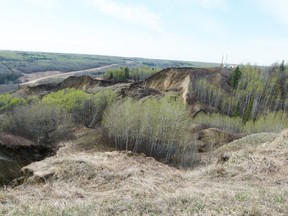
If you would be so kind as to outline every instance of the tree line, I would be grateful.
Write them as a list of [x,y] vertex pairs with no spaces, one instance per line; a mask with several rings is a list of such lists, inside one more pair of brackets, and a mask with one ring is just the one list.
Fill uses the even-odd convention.
[[135,82],[141,81],[154,74],[158,72],[160,69],[152,67],[147,66],[145,65],[146,66],[131,68],[126,67],[122,67],[115,69],[111,69],[105,72],[105,73],[103,76],[103,78],[110,80],[117,81],[124,81],[131,80]]
[[199,101],[213,108],[222,114],[232,117],[240,117],[244,124],[250,120],[256,121],[260,117],[268,115],[269,113],[286,112],[288,111],[288,71],[283,62],[281,65],[276,64],[266,68],[248,65],[242,65],[237,67],[231,74],[229,82],[231,89],[227,91],[220,86],[214,84],[205,79],[201,79],[190,84],[189,89],[189,95],[197,101]]

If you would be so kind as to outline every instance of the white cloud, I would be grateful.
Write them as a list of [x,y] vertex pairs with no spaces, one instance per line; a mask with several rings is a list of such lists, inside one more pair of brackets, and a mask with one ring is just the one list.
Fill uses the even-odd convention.
[[198,4],[199,4],[206,8],[225,8],[227,4],[227,1],[225,0],[194,0],[198,2]]
[[[213,36],[213,38],[216,39],[221,39],[227,35],[227,26],[226,28],[225,23],[221,22],[221,20],[217,19],[217,17],[212,16],[208,13],[200,13],[194,12],[196,13],[191,14],[191,18],[189,22],[194,32],[193,33],[193,34],[200,33],[204,35],[204,37],[211,37],[212,34]],[[209,35],[209,36],[206,35],[210,34]]]
[[31,5],[39,7],[48,9],[52,9],[56,7],[57,7],[57,6],[59,2],[60,1],[54,0],[26,0],[27,3]]
[[177,0],[179,1],[186,4],[195,4],[203,8],[208,9],[213,9],[217,8],[219,9],[223,9],[227,8],[227,5],[228,1],[226,0]]
[[259,65],[270,65],[276,62],[280,62],[284,59],[286,61],[288,45],[287,41],[280,41],[262,38],[257,38],[259,39],[254,39],[239,41],[235,43],[231,41],[221,48],[223,48],[224,52],[228,54],[228,61],[232,63],[249,63],[253,64],[257,63]]
[[288,23],[288,15],[287,11],[288,5],[288,1],[286,0],[255,0],[258,5],[267,13],[272,15],[279,19],[279,20],[283,22]]
[[115,18],[119,19],[148,28],[155,30],[161,30],[161,21],[159,17],[156,13],[151,12],[148,8],[140,5],[134,5],[122,4],[113,0],[87,0],[89,3],[95,7],[95,9],[102,13]]

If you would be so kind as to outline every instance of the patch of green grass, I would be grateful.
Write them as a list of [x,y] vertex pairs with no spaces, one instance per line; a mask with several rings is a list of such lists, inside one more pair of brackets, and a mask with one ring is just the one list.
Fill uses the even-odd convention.
[[284,204],[286,200],[284,196],[280,194],[275,194],[274,199],[275,202],[280,204]]
[[242,193],[237,193],[235,196],[235,198],[236,200],[241,202],[246,201],[250,200],[249,199],[249,195]]
[[192,209],[192,213],[198,213],[198,214],[202,212],[203,212],[203,211],[206,206],[206,201],[201,200],[197,200],[194,204]]

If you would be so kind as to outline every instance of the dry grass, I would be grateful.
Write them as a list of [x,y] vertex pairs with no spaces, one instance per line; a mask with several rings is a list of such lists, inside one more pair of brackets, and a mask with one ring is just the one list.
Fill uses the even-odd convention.
[[101,128],[100,127],[95,129],[82,127],[83,128],[76,128],[74,132],[73,130],[74,137],[73,141],[64,142],[59,144],[61,148],[58,151],[58,155],[61,154],[73,153],[78,152],[88,152],[86,153],[98,151],[99,152],[107,151],[111,150],[111,146],[113,146],[113,142],[109,137],[108,133],[105,129]]
[[279,136],[279,134],[275,133],[255,133],[257,134],[253,134],[246,136],[241,139],[236,140],[226,145],[224,145],[217,149],[215,152],[219,153],[228,152],[226,151],[231,152],[238,151],[244,148],[245,150],[250,149],[254,150],[257,146],[262,145],[262,144],[267,142],[269,143]]
[[26,178],[23,184],[13,188],[9,187],[0,189],[0,215],[288,215],[288,140],[288,131],[284,131],[275,140],[253,146],[242,143],[241,148],[229,153],[230,159],[226,162],[213,164],[190,171],[180,170],[170,167],[145,156],[128,152],[103,152],[91,151],[71,152],[67,147],[62,149],[58,155],[30,165],[25,168]]

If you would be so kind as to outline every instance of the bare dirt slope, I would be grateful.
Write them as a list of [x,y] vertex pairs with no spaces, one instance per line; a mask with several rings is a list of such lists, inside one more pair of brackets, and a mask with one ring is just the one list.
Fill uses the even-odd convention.
[[157,89],[161,91],[177,91],[182,90],[185,86],[185,82],[187,82],[187,79],[196,81],[200,79],[204,79],[204,78],[208,80],[212,83],[216,85],[220,86],[225,89],[229,89],[228,82],[227,69],[221,68],[167,68],[153,75],[144,81],[147,87]]
[[13,96],[20,97],[25,97],[34,95],[43,96],[55,91],[67,88],[71,88],[80,89],[89,92],[94,92],[98,90],[100,88],[102,88],[115,85],[115,83],[114,82],[98,79],[85,75],[81,76],[71,76],[66,79],[58,84],[43,84],[32,86],[27,85],[23,86],[18,90],[13,93]]
[[114,152],[84,151],[80,150],[71,152],[68,146],[72,143],[64,143],[64,147],[60,150],[56,156],[32,164],[22,169],[24,177],[22,179],[23,183],[16,187],[1,189],[0,194],[0,214],[5,215],[288,215],[288,209],[288,129],[271,140],[265,133],[261,142],[251,146],[245,137],[237,141],[243,148],[228,153],[224,151],[222,157],[216,162],[204,167],[199,167],[193,170],[183,170],[170,167],[144,155],[127,152]]
[[40,160],[52,154],[53,150],[47,146],[39,145],[33,141],[26,139],[22,137],[6,133],[1,132],[0,135],[0,183],[11,180],[20,176],[20,169],[24,166],[30,164],[31,162]]
[[[198,106],[195,100],[189,96],[189,89],[191,85],[195,85],[195,83],[201,79],[205,79],[210,83],[216,86],[220,87],[226,91],[230,91],[231,87],[229,86],[231,70],[218,67],[213,68],[168,68],[161,71],[153,75],[145,80],[142,84],[144,88],[152,89],[157,90],[163,92],[171,91],[173,92],[177,92],[182,95],[184,102],[191,104],[191,101],[193,101],[193,107]],[[206,107],[203,109],[207,110],[210,108]],[[195,111],[197,112],[197,108]]]

